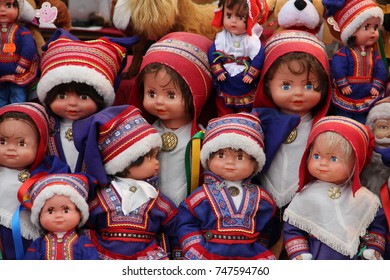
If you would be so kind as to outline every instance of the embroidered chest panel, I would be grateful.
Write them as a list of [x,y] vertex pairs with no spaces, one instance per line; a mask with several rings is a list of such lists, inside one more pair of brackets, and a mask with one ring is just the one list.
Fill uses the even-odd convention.
[[373,57],[374,53],[373,54],[374,50],[373,48],[368,48],[365,52],[365,56],[361,55],[361,50],[357,48],[351,48],[351,52],[354,63],[354,71],[353,76],[358,77],[365,77],[372,76],[373,71],[374,67],[374,62],[375,58]]
[[217,228],[219,231],[226,232],[232,231],[252,234],[255,230],[256,223],[255,222],[255,217],[258,210],[260,199],[260,192],[258,188],[253,186],[246,187],[244,190],[241,205],[238,211],[236,210],[233,202],[229,199],[229,195],[226,187],[220,189],[215,186],[217,185],[209,185],[203,187],[209,200],[217,221]]
[[62,239],[58,238],[54,235],[48,234],[44,237],[46,244],[46,252],[45,252],[47,261],[48,260],[72,260],[73,258],[74,247],[78,239],[78,236],[76,232],[73,232]]
[[149,220],[149,215],[157,199],[152,199],[142,205],[138,208],[126,215],[122,212],[121,199],[113,188],[109,187],[98,193],[99,203],[106,213],[106,222],[109,227],[131,227],[146,230],[148,227]]

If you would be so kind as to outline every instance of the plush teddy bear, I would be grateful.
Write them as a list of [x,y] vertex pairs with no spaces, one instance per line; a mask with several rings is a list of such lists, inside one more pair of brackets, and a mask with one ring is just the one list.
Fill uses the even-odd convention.
[[318,32],[321,26],[324,10],[321,0],[266,0],[272,13],[273,18],[277,19],[278,26],[278,30],[291,29],[302,30],[310,32],[314,34]]
[[126,35],[140,35],[140,42],[133,47],[133,56],[131,64],[127,72],[126,78],[131,78],[137,74],[142,61],[142,57],[144,53],[147,40],[157,40],[171,32],[179,31],[190,32],[202,35],[214,41],[216,33],[220,30],[211,25],[212,20],[214,16],[214,11],[217,7],[217,3],[205,4],[198,4],[190,0],[151,0],[147,1],[141,0],[113,0],[111,5],[115,5],[113,12],[113,23],[116,28],[123,30]]

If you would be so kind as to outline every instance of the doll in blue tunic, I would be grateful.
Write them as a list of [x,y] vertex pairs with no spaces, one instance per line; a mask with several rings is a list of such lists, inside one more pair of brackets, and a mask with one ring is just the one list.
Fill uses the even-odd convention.
[[378,196],[360,184],[359,174],[367,161],[371,156],[373,147],[373,137],[368,127],[350,118],[339,116],[329,116],[321,119],[315,124],[310,133],[306,149],[302,158],[299,171],[299,187],[298,192],[284,212],[284,238],[287,254],[290,259],[317,260],[381,259],[384,252],[386,227],[385,216]]
[[178,233],[185,259],[275,259],[274,255],[267,249],[267,242],[270,232],[269,223],[275,213],[276,207],[272,198],[262,187],[251,182],[252,176],[261,170],[265,161],[263,135],[259,119],[254,115],[242,112],[243,113],[230,114],[211,120],[206,129],[204,140],[200,155],[202,165],[205,169],[204,184],[191,193],[179,206],[178,221]]
[[37,92],[39,99],[46,107],[50,116],[49,154],[57,156],[70,166],[72,172],[82,170],[83,159],[79,155],[79,151],[75,148],[74,135],[80,132],[73,130],[73,123],[78,120],[83,119],[113,104],[115,97],[115,85],[125,61],[126,49],[122,46],[105,37],[90,41],[81,41],[63,29],[58,29],[43,48],[44,52],[42,56],[42,74],[37,87]]
[[251,110],[254,98],[255,90],[259,80],[260,74],[264,61],[264,49],[261,44],[260,38],[262,31],[260,24],[264,23],[267,18],[268,12],[268,6],[265,0],[220,0],[218,4],[212,24],[217,27],[224,27],[216,36],[215,40],[208,52],[208,58],[213,74],[214,85],[217,91],[216,101],[218,112],[218,116],[222,116],[228,113]]
[[24,102],[27,100],[28,88],[31,84],[37,80],[39,73],[39,57],[37,47],[34,39],[30,31],[24,26],[18,23],[19,19],[27,15],[29,11],[22,0],[0,0],[0,6],[2,11],[2,15],[0,19],[1,32],[0,69],[0,107],[8,104]]
[[89,210],[87,202],[89,189],[88,177],[81,174],[63,174],[52,174],[40,177],[35,182],[28,191],[29,198],[32,204],[31,213],[31,222],[38,228],[44,232],[44,235],[34,240],[28,249],[24,258],[26,260],[98,260],[98,254],[96,248],[92,243],[89,238],[79,232],[81,227],[85,224],[89,216]]
[[89,204],[90,214],[87,225],[89,229],[87,233],[98,250],[100,259],[130,259],[149,260],[176,258],[180,257],[180,248],[177,236],[177,208],[172,201],[156,188],[160,165],[156,157],[162,145],[161,137],[155,128],[142,117],[139,109],[133,106],[123,105],[106,108],[90,117],[78,122],[75,127],[86,131],[83,143],[89,147],[85,152],[86,173],[96,178],[99,185],[96,194]]
[[387,69],[381,57],[375,49],[375,45],[379,37],[379,29],[382,25],[384,16],[382,9],[378,7],[374,1],[364,0],[348,0],[344,1],[323,1],[324,5],[328,10],[328,15],[333,16],[333,23],[340,32],[341,41],[346,44],[331,57],[331,69],[334,79],[335,89],[332,99],[332,103],[335,115],[350,117],[364,124],[369,110],[376,102],[384,96],[385,88],[385,84],[387,80]]

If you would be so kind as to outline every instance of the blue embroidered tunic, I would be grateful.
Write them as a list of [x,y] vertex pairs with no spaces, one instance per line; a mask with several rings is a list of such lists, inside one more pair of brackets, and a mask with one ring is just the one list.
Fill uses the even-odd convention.
[[[100,259],[169,259],[168,250],[180,251],[177,236],[177,207],[166,196],[159,192],[156,198],[151,199],[126,215],[122,212],[122,198],[111,184],[108,188],[102,188],[98,190],[96,198],[90,202],[90,214],[88,223],[91,229],[87,232],[93,243],[97,247]],[[169,243],[167,240],[167,235],[169,239]]]
[[205,176],[205,184],[194,191],[179,207],[178,220],[178,233],[182,246],[183,254],[186,259],[275,259],[274,255],[261,243],[266,243],[269,233],[268,223],[274,215],[276,207],[270,195],[262,188],[247,181],[242,183],[243,189],[243,197],[240,205],[237,210],[231,196],[228,191],[222,180],[212,173],[207,172]]

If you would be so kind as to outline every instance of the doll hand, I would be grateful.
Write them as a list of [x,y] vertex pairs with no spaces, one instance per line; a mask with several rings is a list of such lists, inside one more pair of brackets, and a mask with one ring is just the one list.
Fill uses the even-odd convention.
[[291,260],[312,260],[312,254],[308,253],[304,253],[299,255],[298,255]]
[[383,259],[380,253],[377,251],[373,249],[367,249],[363,251],[363,258],[367,260],[383,260]]
[[379,91],[375,88],[371,88],[370,93],[372,96],[378,96],[379,95]]
[[342,94],[347,95],[351,94],[352,92],[352,90],[350,86],[348,86],[346,87],[341,89]]
[[222,73],[218,75],[217,78],[218,81],[225,81],[226,80],[226,76],[225,73]]
[[253,78],[248,75],[246,75],[246,77],[245,75],[243,79],[242,79],[244,83],[250,84],[253,80]]
[[26,71],[23,67],[19,66],[16,67],[16,72],[19,74],[21,74],[25,72]]

